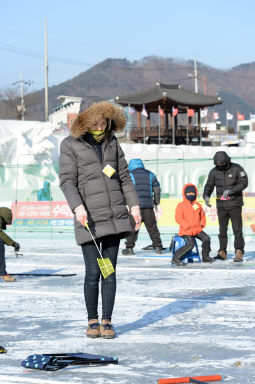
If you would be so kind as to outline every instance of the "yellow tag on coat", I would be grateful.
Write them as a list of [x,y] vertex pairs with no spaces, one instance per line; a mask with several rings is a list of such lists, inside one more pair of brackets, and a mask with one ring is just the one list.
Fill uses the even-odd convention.
[[196,210],[199,209],[199,206],[195,203],[192,207],[194,207],[192,208]]
[[115,169],[108,164],[108,165],[105,166],[103,170],[103,173],[109,177],[110,179],[115,172],[116,172]]

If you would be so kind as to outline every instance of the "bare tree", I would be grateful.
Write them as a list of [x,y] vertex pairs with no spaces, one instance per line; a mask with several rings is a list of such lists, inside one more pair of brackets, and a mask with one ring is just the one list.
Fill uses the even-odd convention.
[[19,119],[19,115],[17,110],[17,106],[19,102],[18,95],[18,89],[16,88],[6,88],[0,91],[0,117],[6,119]]
[[[19,89],[18,87],[12,88],[9,88],[11,87],[0,90],[0,118],[3,119],[14,119],[21,120],[22,118],[22,112],[20,108],[20,104],[21,104],[20,100]],[[24,98],[24,103],[26,107],[25,114],[28,107],[31,107],[36,104],[36,101],[32,100],[34,99],[28,96],[30,95],[25,95]]]

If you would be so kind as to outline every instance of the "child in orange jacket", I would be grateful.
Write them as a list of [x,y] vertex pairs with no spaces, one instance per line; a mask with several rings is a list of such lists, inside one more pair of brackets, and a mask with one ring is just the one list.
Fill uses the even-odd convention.
[[206,234],[203,230],[206,224],[205,214],[203,209],[200,203],[196,202],[197,194],[197,187],[193,184],[189,183],[183,186],[183,201],[178,204],[176,208],[175,215],[175,220],[180,226],[178,235],[184,238],[186,244],[182,247],[178,249],[172,259],[172,264],[179,265],[185,265],[182,261],[187,253],[193,248],[194,244],[194,237],[202,241],[202,258],[203,262],[212,262],[213,260],[209,255],[211,249],[210,245],[211,241],[210,237]]

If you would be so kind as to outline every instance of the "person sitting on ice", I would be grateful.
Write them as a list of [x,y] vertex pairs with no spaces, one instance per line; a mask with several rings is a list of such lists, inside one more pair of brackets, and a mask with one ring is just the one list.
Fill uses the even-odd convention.
[[11,225],[12,223],[12,213],[11,209],[4,207],[0,207],[0,280],[2,280],[5,282],[12,282],[16,279],[12,277],[6,272],[5,253],[5,244],[9,246],[13,246],[16,252],[20,251],[20,244],[12,240],[3,230],[7,229],[6,228],[6,225]]
[[186,244],[178,249],[176,251],[172,259],[172,264],[180,266],[184,265],[183,260],[188,252],[193,249],[194,243],[194,237],[202,241],[202,258],[203,262],[213,262],[213,259],[209,255],[211,250],[210,243],[211,245],[211,240],[208,234],[206,234],[203,230],[206,224],[205,214],[201,204],[196,201],[198,192],[197,191],[197,187],[193,184],[190,183],[183,186],[183,201],[178,204],[175,211],[175,220],[180,226],[178,235],[184,238]]

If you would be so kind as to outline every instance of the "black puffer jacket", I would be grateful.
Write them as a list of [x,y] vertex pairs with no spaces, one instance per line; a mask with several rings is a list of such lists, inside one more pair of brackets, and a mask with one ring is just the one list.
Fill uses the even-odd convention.
[[132,180],[135,186],[136,191],[138,195],[141,208],[152,208],[156,205],[160,205],[160,192],[161,194],[160,185],[156,176],[150,171],[145,169],[144,165],[142,160],[138,158],[139,159],[131,159],[128,166]]
[[[243,199],[242,192],[248,185],[248,178],[246,173],[242,167],[238,164],[232,163],[230,158],[225,151],[217,151],[214,157],[214,164],[216,165],[210,172],[204,190],[203,197],[209,196],[210,198],[215,186],[217,198],[216,202],[218,208],[224,208],[228,210],[233,208],[238,207],[243,205]],[[220,198],[225,190],[232,190],[232,193],[229,200],[222,201]],[[224,164],[226,168],[222,169],[218,169],[216,164]]]

